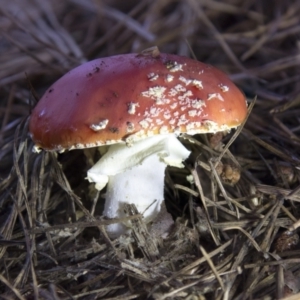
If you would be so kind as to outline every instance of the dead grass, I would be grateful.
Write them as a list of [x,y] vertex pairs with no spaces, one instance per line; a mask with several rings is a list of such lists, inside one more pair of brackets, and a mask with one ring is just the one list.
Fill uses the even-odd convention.
[[[300,287],[300,252],[298,232],[300,215],[300,156],[299,118],[300,112],[300,43],[300,3],[296,0],[277,1],[239,0],[216,1],[210,0],[165,0],[161,1],[81,0],[0,0],[0,179],[0,292],[2,299],[238,299],[298,299]],[[245,126],[229,147],[213,147],[209,136],[183,137],[183,141],[193,152],[184,170],[169,168],[166,178],[166,202],[176,222],[171,234],[164,240],[147,229],[142,218],[131,205],[127,207],[128,218],[134,229],[132,235],[110,240],[105,231],[105,225],[112,221],[101,218],[101,198],[89,196],[87,183],[84,179],[87,166],[82,152],[78,150],[63,154],[47,153],[34,154],[27,129],[27,119],[33,106],[49,85],[70,69],[90,59],[122,53],[137,52],[156,44],[161,51],[194,57],[225,70],[245,93],[250,104],[256,102]],[[232,134],[221,138],[227,145]],[[185,179],[192,174],[193,183]]]

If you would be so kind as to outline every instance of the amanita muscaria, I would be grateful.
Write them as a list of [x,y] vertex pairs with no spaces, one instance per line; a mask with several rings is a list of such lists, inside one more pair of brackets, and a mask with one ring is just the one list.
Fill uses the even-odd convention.
[[[183,167],[182,162],[191,154],[176,137],[181,133],[193,134],[224,131],[237,127],[245,119],[247,111],[245,98],[243,94],[224,73],[213,67],[186,57],[160,53],[155,49],[139,54],[127,54],[97,59],[86,63],[70,71],[53,84],[40,100],[31,115],[29,128],[36,150],[41,149],[59,151],[97,147],[109,145],[108,150],[88,172],[88,181],[96,183],[96,188],[100,190],[107,186],[105,207],[103,214],[109,218],[123,217],[123,203],[134,203],[146,222],[154,221],[163,203],[164,173],[167,165]],[[125,224],[114,224],[107,227],[109,234],[116,237],[126,230]]]

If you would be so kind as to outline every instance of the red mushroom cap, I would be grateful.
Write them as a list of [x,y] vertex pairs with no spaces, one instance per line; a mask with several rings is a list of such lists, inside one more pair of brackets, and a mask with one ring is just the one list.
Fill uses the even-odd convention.
[[91,147],[123,141],[129,142],[136,139],[140,139],[158,133],[186,132],[191,134],[222,131],[240,125],[246,116],[247,110],[245,98],[243,94],[230,80],[224,73],[213,67],[188,58],[169,54],[160,54],[156,56],[135,54],[121,55],[98,59],[86,63],[70,71],[51,86],[46,92],[32,112],[29,127],[32,138],[37,146],[49,150],[58,150]]

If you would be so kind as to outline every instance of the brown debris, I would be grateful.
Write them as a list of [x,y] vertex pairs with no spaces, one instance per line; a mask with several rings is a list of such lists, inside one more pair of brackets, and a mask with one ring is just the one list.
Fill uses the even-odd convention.
[[299,241],[299,235],[295,233],[289,231],[285,231],[278,237],[275,243],[275,248],[276,252],[281,253],[281,252],[294,249],[298,245]]

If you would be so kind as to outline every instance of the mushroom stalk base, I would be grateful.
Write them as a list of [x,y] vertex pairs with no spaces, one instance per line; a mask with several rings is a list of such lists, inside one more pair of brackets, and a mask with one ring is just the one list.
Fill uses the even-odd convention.
[[[118,218],[126,217],[123,208],[125,203],[135,204],[139,213],[143,214],[144,219],[146,223],[153,221],[158,214],[164,201],[164,176],[166,165],[163,161],[162,163],[157,155],[152,155],[143,161],[141,165],[135,166],[121,174],[118,174],[110,177],[107,187],[105,207],[103,214],[109,218]],[[127,223],[125,224],[117,223],[107,226],[106,230],[111,237],[116,237],[126,232],[126,230],[131,226]]]

